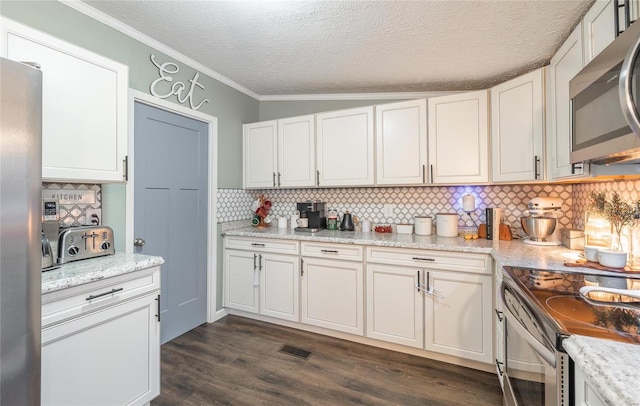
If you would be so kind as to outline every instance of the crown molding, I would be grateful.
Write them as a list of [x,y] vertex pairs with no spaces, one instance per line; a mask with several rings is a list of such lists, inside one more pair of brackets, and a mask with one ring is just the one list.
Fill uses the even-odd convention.
[[218,73],[158,41],[153,39],[116,19],[78,0],[57,0],[61,3],[89,17],[129,36],[183,63],[187,64],[212,78],[237,90],[259,101],[261,96],[223,75]]
[[259,101],[301,101],[344,100],[379,100],[383,99],[396,100],[394,99],[403,100],[429,98],[460,93],[459,91],[433,91],[429,92],[400,92],[378,93],[363,93],[341,94],[313,94],[291,95],[263,95],[259,97]]

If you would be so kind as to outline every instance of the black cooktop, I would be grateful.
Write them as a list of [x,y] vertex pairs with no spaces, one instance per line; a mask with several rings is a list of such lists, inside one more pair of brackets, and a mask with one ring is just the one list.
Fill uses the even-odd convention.
[[624,342],[640,343],[640,274],[602,274],[579,272],[552,271],[527,268],[503,267],[504,282],[523,299],[539,320],[547,336],[556,346],[560,346],[562,337],[574,334],[611,339]]

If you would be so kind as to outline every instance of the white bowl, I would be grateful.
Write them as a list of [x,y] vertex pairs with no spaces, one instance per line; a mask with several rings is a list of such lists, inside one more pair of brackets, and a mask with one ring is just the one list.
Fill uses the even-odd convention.
[[626,265],[627,259],[627,252],[622,251],[604,250],[598,250],[598,261],[601,265],[612,268],[622,268]]
[[588,261],[593,262],[598,262],[598,251],[602,249],[604,249],[605,248],[601,246],[585,245],[584,248],[585,259]]
[[399,234],[412,234],[413,232],[413,224],[396,224],[396,232]]

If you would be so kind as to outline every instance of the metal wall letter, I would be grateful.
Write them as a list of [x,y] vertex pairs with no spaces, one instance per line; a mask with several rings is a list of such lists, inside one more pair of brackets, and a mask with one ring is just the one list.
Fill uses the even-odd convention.
[[189,80],[190,85],[189,85],[187,93],[183,96],[183,92],[187,86],[182,82],[175,82],[171,85],[169,93],[163,94],[159,94],[156,90],[156,85],[162,82],[173,83],[173,79],[172,75],[179,73],[179,66],[173,62],[166,62],[159,64],[155,59],[155,55],[151,53],[150,58],[152,62],[158,69],[160,76],[151,83],[150,87],[150,91],[153,96],[165,99],[173,95],[177,96],[178,101],[182,104],[188,100],[191,109],[197,110],[205,103],[209,102],[209,99],[204,99],[194,106],[193,97],[193,93],[196,87],[201,88],[203,91],[205,89],[203,85],[197,82],[200,73],[196,72],[193,78]]

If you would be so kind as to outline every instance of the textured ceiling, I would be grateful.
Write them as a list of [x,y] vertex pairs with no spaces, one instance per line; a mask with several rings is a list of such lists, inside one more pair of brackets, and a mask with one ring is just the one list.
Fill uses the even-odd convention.
[[444,0],[412,1],[103,1],[85,0],[85,3],[139,31],[260,95],[330,94],[342,93],[415,92],[450,90],[467,90],[485,88],[546,64],[594,1],[517,0],[479,1]]

